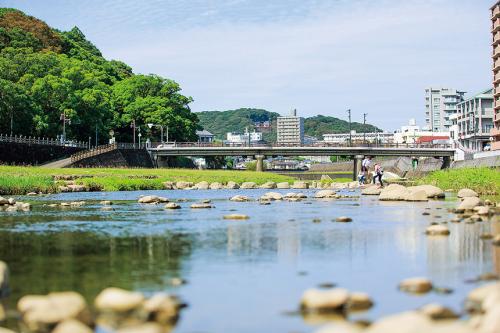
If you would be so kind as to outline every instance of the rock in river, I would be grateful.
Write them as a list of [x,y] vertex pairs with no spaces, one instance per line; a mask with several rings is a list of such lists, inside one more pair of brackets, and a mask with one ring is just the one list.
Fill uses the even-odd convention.
[[308,312],[326,312],[341,311],[345,306],[349,299],[349,292],[345,289],[337,288],[325,290],[313,289],[306,290],[303,295],[301,301],[301,310]]
[[470,189],[465,188],[460,190],[459,191],[457,194],[458,199],[459,198],[474,197],[478,197],[478,195],[475,191]]
[[193,209],[204,209],[213,208],[213,206],[211,204],[207,203],[195,203],[190,206]]
[[107,288],[98,295],[95,300],[95,306],[98,311],[103,312],[114,312],[118,313],[123,312],[127,312],[138,308],[143,305],[144,300],[144,296],[140,293],[136,292],[132,292],[125,290],[117,288]]
[[209,189],[209,183],[206,181],[202,181],[194,185],[195,188],[199,190],[205,190]]
[[481,200],[477,197],[467,197],[463,199],[463,201],[459,204],[458,209],[459,210],[472,210],[475,208],[474,207],[482,205],[481,204]]
[[296,181],[292,184],[291,188],[296,189],[308,189],[309,187],[308,183],[304,181]]
[[446,307],[439,304],[431,303],[433,304],[428,304],[422,307],[418,310],[420,313],[424,314],[432,319],[436,320],[445,319],[454,319],[459,317],[454,311]]
[[18,301],[17,306],[18,310],[21,314],[22,320],[31,332],[49,332],[56,325],[64,321],[73,319],[81,322],[86,325],[93,325],[92,317],[84,298],[79,294],[75,292],[56,292],[44,296],[40,295],[28,295],[23,297]]
[[9,271],[8,267],[6,263],[2,261],[0,261],[0,299],[5,297],[9,295],[10,294],[9,283]]
[[138,202],[141,203],[151,204],[168,202],[169,201],[167,198],[161,197],[154,195],[149,195],[147,196],[143,196],[138,199]]
[[445,196],[445,192],[439,188],[435,186],[431,185],[420,185],[416,186],[411,186],[407,188],[410,192],[423,190],[426,194],[428,198],[444,198]]
[[225,215],[224,214],[223,219],[234,220],[245,220],[251,218],[247,215],[241,214],[228,214],[230,215]]
[[426,234],[429,235],[433,236],[436,235],[444,235],[446,236],[450,234],[450,233],[449,229],[445,226],[441,225],[430,225],[426,230]]
[[172,202],[168,203],[165,206],[166,209],[179,209],[182,207],[179,204]]
[[351,292],[349,295],[349,300],[348,298],[347,306],[349,310],[365,310],[370,308],[373,306],[373,302],[369,295],[365,293],[361,292]]
[[352,222],[352,218],[345,216],[340,216],[342,217],[338,217],[334,220],[337,222]]
[[265,183],[261,185],[260,184],[260,188],[265,189],[275,189],[277,187],[276,183],[272,181],[269,181]]
[[326,190],[321,190],[315,193],[314,197],[317,198],[336,198],[337,196],[336,192],[334,190],[324,189]]
[[268,192],[261,196],[260,200],[270,200],[272,201],[277,200],[281,200],[283,199],[283,195],[277,192]]
[[94,331],[90,328],[79,321],[73,319],[69,319],[62,322],[58,324],[52,332],[53,333],[93,333]]
[[229,181],[226,185],[225,187],[228,189],[238,189],[240,187],[237,183],[233,181]]
[[361,194],[364,195],[378,195],[380,194],[382,189],[379,187],[375,185],[369,185],[361,191]]
[[245,182],[241,184],[240,188],[243,189],[253,189],[257,188],[257,186],[255,182]]
[[290,184],[287,182],[280,182],[276,184],[276,187],[279,189],[288,189],[290,188]]
[[241,202],[245,202],[250,201],[249,197],[242,195],[237,195],[232,197],[231,196],[230,201]]
[[399,285],[399,289],[406,292],[415,293],[426,293],[430,291],[433,287],[432,283],[429,279],[421,277],[414,277],[416,278],[411,278],[401,281]]

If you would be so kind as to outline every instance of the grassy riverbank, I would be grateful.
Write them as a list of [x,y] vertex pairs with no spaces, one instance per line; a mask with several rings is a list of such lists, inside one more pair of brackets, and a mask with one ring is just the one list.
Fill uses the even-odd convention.
[[432,184],[446,190],[447,189],[452,189],[456,191],[463,188],[470,188],[482,195],[489,195],[496,196],[500,195],[500,172],[498,169],[484,168],[465,168],[461,169],[451,169],[436,171],[419,180],[418,183],[423,184]]
[[84,168],[51,169],[35,167],[22,167],[0,166],[0,194],[24,194],[30,192],[57,193],[58,185],[62,185],[64,181],[54,182],[55,177],[72,176],[76,184],[85,185],[89,190],[116,191],[157,189],[163,189],[162,183],[166,181],[188,181],[196,183],[201,181],[226,183],[232,181],[239,183],[251,181],[260,184],[267,181],[282,182],[294,182],[294,178],[287,176],[264,172],[262,173],[247,171],[215,170],[171,169],[114,169],[108,168],[90,169]]

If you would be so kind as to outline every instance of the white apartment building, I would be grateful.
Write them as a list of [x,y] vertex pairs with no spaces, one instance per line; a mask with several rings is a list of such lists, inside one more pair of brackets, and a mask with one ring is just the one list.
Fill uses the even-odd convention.
[[425,89],[425,118],[426,126],[433,132],[448,132],[452,122],[449,117],[456,113],[456,105],[464,100],[465,92],[449,88],[440,88],[430,87]]
[[349,138],[353,139],[352,140],[353,144],[358,143],[363,143],[365,139],[367,143],[392,143],[394,138],[394,133],[384,132],[358,133],[354,130],[350,132],[352,134],[346,133],[323,134],[323,142],[328,143],[341,144],[349,142]]
[[[409,123],[408,125],[404,125],[398,130],[394,132],[393,142],[398,144],[415,143],[419,142],[423,137],[430,138],[436,138],[436,140],[442,140],[450,137],[450,131],[443,131],[441,132],[429,130],[427,127],[421,129],[416,123],[415,119],[410,119]],[[450,121],[450,129],[452,127]]]
[[304,118],[297,116],[296,110],[293,110],[291,116],[283,116],[277,118],[277,143],[289,143],[302,144],[304,141]]
[[257,143],[262,141],[263,139],[263,134],[254,130],[253,132],[249,132],[247,127],[246,129],[245,127],[245,131],[244,133],[240,133],[228,132],[226,135],[226,143],[238,145],[243,145],[249,143]]
[[475,151],[481,151],[486,149],[490,149],[490,133],[493,128],[493,89],[490,88],[458,104],[457,105],[456,130],[458,131],[456,139],[466,148]]

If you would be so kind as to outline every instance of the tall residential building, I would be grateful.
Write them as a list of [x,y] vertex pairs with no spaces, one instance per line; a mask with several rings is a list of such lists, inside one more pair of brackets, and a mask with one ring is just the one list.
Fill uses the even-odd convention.
[[425,102],[426,108],[425,115],[426,127],[433,132],[447,132],[452,124],[450,116],[456,113],[456,105],[464,100],[465,92],[449,88],[438,88],[430,87],[425,89]]
[[297,116],[296,110],[293,110],[291,116],[283,116],[277,118],[277,143],[289,143],[302,144],[304,141],[304,118]]
[[490,134],[493,139],[491,146],[491,150],[500,150],[500,1],[497,1],[494,6],[491,7],[492,33],[492,43],[493,49],[492,53],[493,65],[493,88],[494,102],[493,127]]
[[458,140],[464,147],[476,151],[482,151],[487,147],[490,141],[490,133],[493,127],[493,89],[488,89],[458,104],[457,105],[457,110]]

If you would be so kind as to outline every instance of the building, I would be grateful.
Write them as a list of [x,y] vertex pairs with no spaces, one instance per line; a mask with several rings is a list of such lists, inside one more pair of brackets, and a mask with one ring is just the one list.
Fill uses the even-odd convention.
[[456,113],[456,105],[464,100],[465,92],[449,88],[438,88],[430,87],[425,89],[425,117],[426,125],[432,132],[448,132],[452,123],[450,119],[450,116]]
[[263,141],[263,134],[254,130],[253,132],[249,132],[247,127],[246,129],[245,127],[245,132],[243,133],[238,133],[228,132],[226,135],[226,139],[225,143],[235,145],[244,145],[250,143],[258,143]]
[[493,114],[493,127],[490,132],[490,135],[492,139],[491,148],[493,150],[500,150],[500,1],[497,1],[494,6],[491,7],[492,35],[492,43],[493,51],[492,49],[493,71],[493,93],[494,97]]
[[[431,130],[426,127],[421,129],[420,126],[416,125],[415,119],[410,119],[409,124],[401,126],[399,130],[395,131],[394,134],[393,142],[398,144],[423,143],[424,141],[429,144],[429,141],[437,140],[441,141],[445,139],[449,142],[450,131],[437,132]],[[418,139],[422,137],[425,139]]]
[[358,133],[354,130],[350,133],[345,133],[323,134],[323,141],[326,143],[339,144],[343,144],[348,143],[351,137],[353,144],[366,142],[369,143],[382,143],[380,144],[388,143],[392,143],[394,139],[394,133],[384,132]]
[[490,133],[493,128],[493,89],[488,89],[462,102],[457,104],[457,115],[456,120],[458,128],[457,138],[460,144],[466,148],[475,151],[490,150]]
[[295,108],[290,116],[277,117],[277,143],[285,143],[302,144],[304,141],[304,118],[298,117]]
[[205,130],[201,130],[203,131],[196,131],[196,135],[198,136],[198,142],[205,143],[212,143],[214,140],[215,135]]

